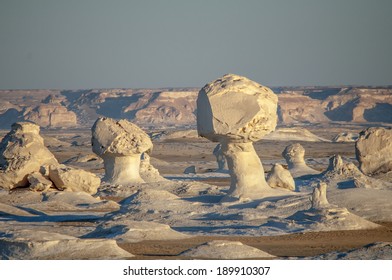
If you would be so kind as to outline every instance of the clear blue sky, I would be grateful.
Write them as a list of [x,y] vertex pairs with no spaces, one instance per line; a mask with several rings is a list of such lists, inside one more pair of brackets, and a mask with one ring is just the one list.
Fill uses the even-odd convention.
[[87,88],[198,87],[227,73],[243,75],[267,86],[302,85],[392,85],[392,0],[271,0],[267,1],[257,0],[122,0],[0,0],[0,89],[47,88],[70,89]]

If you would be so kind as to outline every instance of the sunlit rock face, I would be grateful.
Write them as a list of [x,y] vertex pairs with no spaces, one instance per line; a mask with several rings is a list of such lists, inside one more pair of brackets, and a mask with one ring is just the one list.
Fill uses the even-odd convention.
[[231,177],[231,186],[227,197],[222,201],[229,201],[233,199],[254,199],[263,197],[263,189],[270,189],[265,180],[263,167],[259,158],[254,149],[252,142],[257,141],[275,129],[277,122],[277,106],[278,98],[270,89],[244,77],[232,74],[228,74],[206,85],[200,90],[197,101],[197,125],[199,135],[215,142],[220,142],[222,146],[222,151],[226,158]]
[[373,127],[365,130],[361,132],[355,146],[357,159],[359,162],[359,167],[362,172],[369,175],[381,173],[386,173],[392,171],[392,129],[390,129],[379,127]]
[[42,168],[44,168],[52,164],[59,164],[52,153],[45,147],[43,138],[40,135],[40,127],[34,123],[24,122],[13,123],[11,130],[3,139],[0,144],[0,166],[2,170],[0,172],[0,187],[7,189],[11,189],[19,187],[29,186],[28,175],[35,172],[40,172]]
[[282,155],[285,159],[288,165],[288,169],[294,178],[312,174],[318,174],[319,172],[307,166],[307,165],[304,158],[305,154],[305,150],[301,144],[297,143],[293,144],[291,144],[286,147],[282,153]]
[[142,153],[152,149],[152,143],[149,137],[142,129],[126,120],[121,120],[117,121],[110,118],[99,118],[92,127],[92,151],[104,159],[105,175],[105,181],[115,184],[126,184],[138,182],[144,182],[140,175],[140,162]]

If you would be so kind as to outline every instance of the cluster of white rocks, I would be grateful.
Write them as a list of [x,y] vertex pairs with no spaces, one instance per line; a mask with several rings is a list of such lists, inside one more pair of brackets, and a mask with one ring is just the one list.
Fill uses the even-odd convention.
[[40,127],[35,124],[27,122],[20,122],[12,125],[11,131],[4,137],[0,144],[0,186],[4,189],[11,190],[20,187],[28,187],[34,191],[48,191],[52,186],[59,190],[74,191],[84,191],[90,194],[95,194],[100,185],[100,181],[99,177],[92,173],[59,164],[57,160],[51,152],[45,147],[43,138],[40,135]]

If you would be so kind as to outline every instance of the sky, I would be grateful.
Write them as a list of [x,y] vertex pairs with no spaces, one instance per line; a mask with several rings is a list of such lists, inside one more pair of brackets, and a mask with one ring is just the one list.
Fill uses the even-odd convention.
[[0,0],[0,89],[46,89],[129,88],[199,87],[227,73],[242,75],[267,86],[281,86],[392,85],[392,1],[388,0],[184,0],[65,0]]

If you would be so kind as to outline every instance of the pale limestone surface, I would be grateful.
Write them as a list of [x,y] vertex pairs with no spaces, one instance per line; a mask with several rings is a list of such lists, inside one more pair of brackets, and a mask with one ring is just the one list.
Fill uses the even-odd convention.
[[61,190],[68,191],[76,192],[83,191],[90,194],[95,194],[101,182],[100,178],[96,175],[92,173],[83,170],[65,166],[66,165],[51,165],[49,168],[49,177],[51,181],[53,181],[57,189]]
[[104,160],[105,174],[104,180],[112,184],[125,184],[145,182],[140,175],[140,162],[142,153],[152,149],[152,143],[149,137],[142,129],[126,120],[121,120],[117,121],[110,118],[98,118],[92,128],[92,150]]
[[267,182],[270,187],[275,188],[281,188],[293,191],[295,190],[295,182],[290,172],[282,167],[280,164],[274,164],[274,165],[267,177]]
[[54,187],[53,182],[48,179],[48,178],[44,176],[39,172],[34,172],[30,174],[29,174],[27,178],[29,183],[29,189],[33,191],[36,191],[41,192],[49,190],[52,187]]
[[386,173],[392,170],[392,130],[390,127],[389,129],[380,127],[373,127],[365,130],[361,132],[355,146],[357,159],[359,162],[359,167],[362,172],[366,174],[371,175],[381,173]]
[[228,74],[206,85],[199,91],[197,102],[197,126],[199,135],[215,142],[220,142],[222,146],[222,151],[226,158],[231,178],[231,184],[229,193],[221,202],[236,200],[256,199],[264,196],[270,189],[265,180],[263,167],[259,158],[254,149],[252,142],[257,141],[275,129],[277,121],[277,97],[270,89],[244,77],[232,74]]
[[304,159],[305,153],[305,149],[299,143],[295,143],[290,145],[286,147],[282,153],[282,155],[285,159],[288,165],[288,169],[294,178],[300,177],[305,175],[318,174],[319,174],[319,172],[307,166],[305,161]]
[[28,175],[34,172],[40,172],[42,168],[52,164],[56,165],[58,162],[52,153],[45,147],[43,138],[39,134],[40,130],[39,126],[35,124],[26,122],[20,122],[12,125],[11,131],[4,137],[0,144],[0,166],[2,170],[0,172],[0,187],[7,189],[13,189],[17,187],[23,187],[28,186]]
[[221,259],[219,260],[228,259],[241,259],[264,258],[274,258],[274,256],[256,248],[246,245],[240,242],[224,240],[215,240],[210,242],[205,243],[180,253],[180,256],[183,256],[198,259]]
[[134,243],[139,242],[145,240],[175,240],[189,238],[190,236],[176,231],[172,229],[169,225],[152,222],[140,221],[134,221],[127,219],[115,219],[109,220],[100,224],[93,232],[87,235],[87,237],[94,238],[109,238],[117,240],[119,242],[127,242]]
[[168,180],[161,176],[158,170],[152,165],[150,161],[150,157],[147,152],[144,152],[141,157],[140,168],[140,175],[143,180],[148,183],[157,182],[168,181]]
[[360,134],[356,133],[343,132],[338,134],[332,139],[332,142],[338,142],[336,143],[343,142],[354,142],[358,139],[359,135]]
[[115,240],[97,239],[82,239],[62,234],[36,230],[29,230],[25,229],[16,231],[0,232],[0,259],[7,260],[42,260],[49,259],[53,260],[92,259],[125,259],[134,257],[132,254],[122,249],[117,245]]

